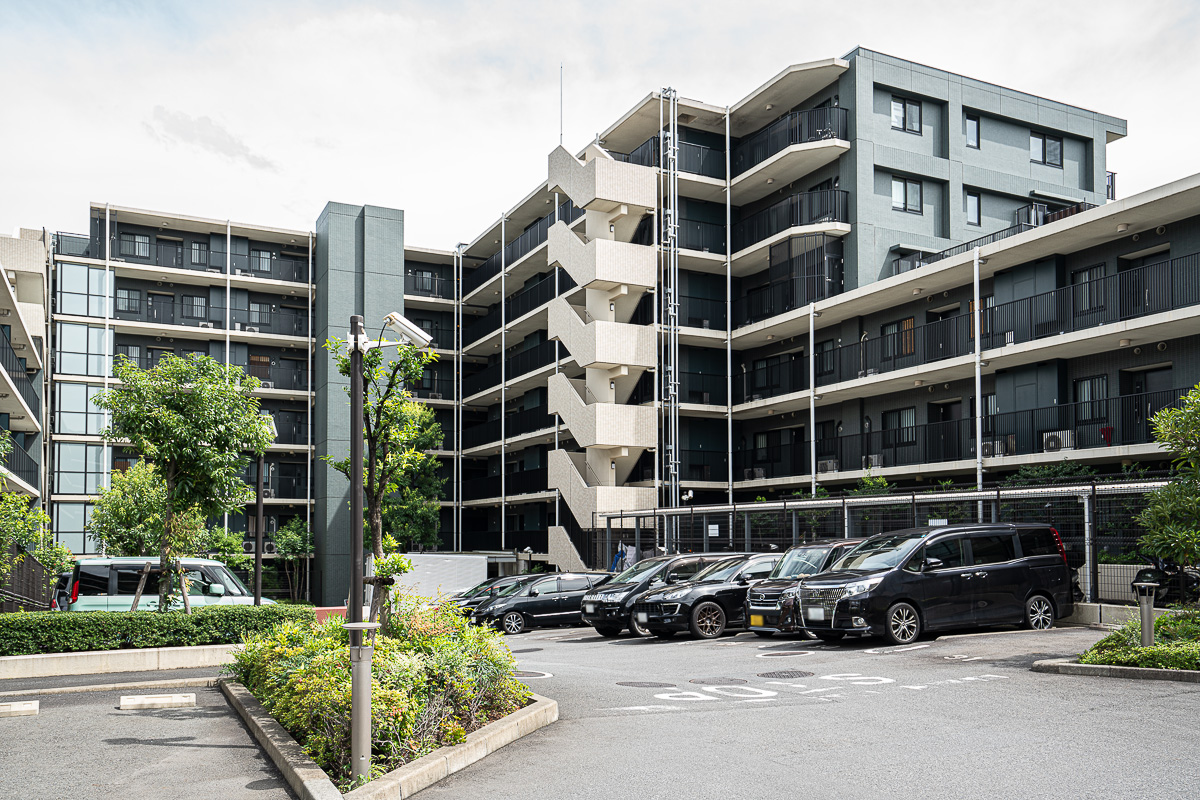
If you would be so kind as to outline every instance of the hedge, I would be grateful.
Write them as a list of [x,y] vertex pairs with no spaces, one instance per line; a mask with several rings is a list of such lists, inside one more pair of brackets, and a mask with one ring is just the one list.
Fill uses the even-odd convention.
[[180,611],[160,613],[152,611],[118,612],[21,612],[0,614],[0,656],[70,652],[240,643],[247,637],[267,631],[283,621],[290,621],[305,625],[315,623],[315,612],[311,606],[281,605],[215,605],[198,608],[190,615]]
[[1166,669],[1200,670],[1200,610],[1190,609],[1171,612],[1158,617],[1155,623],[1155,645],[1148,647],[1140,647],[1140,620],[1133,618],[1081,655],[1080,662],[1086,664],[1143,667]]

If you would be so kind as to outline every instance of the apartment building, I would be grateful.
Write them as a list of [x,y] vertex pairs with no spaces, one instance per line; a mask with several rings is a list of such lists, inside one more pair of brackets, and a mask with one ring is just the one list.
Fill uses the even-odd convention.
[[0,235],[0,267],[4,278],[0,292],[0,391],[0,428],[13,444],[7,456],[0,461],[0,476],[7,490],[21,493],[42,500],[44,481],[44,415],[46,349],[45,328],[46,267],[50,251],[50,236],[42,229],[20,229],[15,236]]

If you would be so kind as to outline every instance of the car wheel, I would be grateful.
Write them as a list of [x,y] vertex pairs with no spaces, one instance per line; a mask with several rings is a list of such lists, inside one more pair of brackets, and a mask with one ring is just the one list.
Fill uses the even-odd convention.
[[507,635],[513,635],[518,634],[524,631],[526,626],[525,620],[522,614],[518,612],[509,612],[502,617],[501,624],[502,630]]
[[846,632],[840,631],[814,631],[815,636],[822,641],[827,642],[837,642],[844,638]]
[[916,640],[920,634],[922,626],[918,611],[912,604],[905,602],[899,602],[889,608],[886,615],[884,637],[892,644],[899,645],[908,644]]
[[631,613],[629,621],[630,632],[636,637],[645,637],[650,635],[650,630],[646,627],[640,624],[636,619],[636,615]]
[[660,639],[670,639],[674,637],[677,631],[671,630],[654,630],[653,632],[654,636]]
[[1043,595],[1034,595],[1028,599],[1025,605],[1025,611],[1024,626],[1029,629],[1044,630],[1051,628],[1054,622],[1054,610],[1051,601]]
[[606,638],[615,638],[619,636],[621,632],[621,628],[605,627],[597,627],[595,629],[597,633]]
[[765,638],[769,638],[773,636],[775,632],[773,631],[753,631],[754,634],[760,637]]
[[726,626],[726,614],[720,605],[711,601],[706,601],[697,605],[692,611],[690,627],[692,633],[696,638],[711,639],[719,637],[724,631]]

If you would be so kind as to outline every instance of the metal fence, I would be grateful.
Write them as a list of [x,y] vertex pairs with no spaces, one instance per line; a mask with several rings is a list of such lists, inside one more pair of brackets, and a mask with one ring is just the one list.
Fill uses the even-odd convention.
[[[24,553],[24,557],[0,583],[0,612],[6,613],[20,611],[48,610],[52,599],[53,576],[48,576],[42,564],[29,553]],[[19,556],[24,551],[16,545],[11,545],[6,558],[10,561]]]
[[594,529],[567,528],[588,567],[608,568],[619,545],[633,548],[644,556],[658,553],[780,550],[812,539],[862,537],[910,527],[988,522],[1049,524],[1059,531],[1084,598],[1092,602],[1132,603],[1137,601],[1130,585],[1136,572],[1150,563],[1135,551],[1143,532],[1134,519],[1146,504],[1145,493],[1166,484],[1160,479],[996,488],[895,492],[885,495],[782,500],[771,502],[634,510],[599,515]]

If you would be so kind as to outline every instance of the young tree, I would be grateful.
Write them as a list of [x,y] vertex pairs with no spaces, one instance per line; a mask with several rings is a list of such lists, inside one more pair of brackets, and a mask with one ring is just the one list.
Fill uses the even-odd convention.
[[[1152,419],[1156,440],[1175,455],[1174,464],[1176,472],[1168,484],[1147,494],[1147,506],[1136,518],[1147,532],[1140,542],[1143,551],[1186,567],[1200,564],[1200,385],[1182,398],[1180,407],[1160,410]],[[1181,571],[1180,584],[1183,589],[1185,577]]]
[[[401,503],[414,496],[435,499],[440,493],[440,481],[435,487],[426,476],[436,469],[436,459],[424,451],[441,442],[442,434],[431,410],[413,401],[406,386],[420,379],[426,365],[436,360],[436,354],[409,344],[401,344],[390,361],[385,359],[384,348],[374,348],[363,355],[364,389],[363,405],[365,522],[376,564],[376,576],[368,581],[379,587],[390,585],[393,579],[380,568],[385,562],[383,513],[386,498],[399,492]],[[350,358],[345,352],[345,342],[331,338],[324,346],[335,358],[340,374],[350,377]],[[350,460],[326,457],[326,462],[349,478]]]
[[231,530],[222,526],[215,526],[205,532],[204,540],[199,551],[209,558],[220,561],[232,569],[246,569],[252,566],[254,562],[253,557],[246,554],[243,545],[245,538],[241,532]]
[[[165,575],[174,560],[186,553],[195,515],[207,518],[238,511],[253,498],[253,490],[241,478],[252,457],[264,452],[271,441],[269,421],[259,413],[259,401],[250,394],[260,384],[235,365],[224,365],[206,356],[190,355],[186,358],[167,355],[150,370],[141,370],[130,360],[120,356],[113,367],[120,384],[96,397],[95,404],[111,413],[111,426],[102,434],[109,440],[126,439],[145,461],[154,465],[165,485],[161,538],[158,544],[159,568]],[[170,581],[161,580],[159,610],[169,609]]]
[[[831,507],[819,508],[804,507],[797,513],[813,538],[820,538],[822,534],[822,527],[835,509]],[[791,497],[795,498],[819,500],[829,498],[829,493],[824,486],[817,485],[815,493],[807,489],[792,492]]]
[[[165,521],[168,502],[165,482],[154,465],[140,460],[126,470],[111,472],[109,488],[101,488],[88,523],[88,535],[106,555],[119,557],[159,555],[166,535]],[[193,555],[200,549],[205,537],[204,519],[194,508],[177,515],[171,549],[179,555]]]
[[[6,481],[0,476],[0,583],[4,582],[13,569],[30,553],[43,566],[47,592],[52,588],[59,574],[72,568],[75,559],[69,548],[55,541],[50,526],[50,519],[43,509],[33,503],[33,498],[19,493],[4,491],[8,488]],[[0,462],[6,458],[14,444],[10,436],[0,431]]]
[[314,546],[313,533],[302,517],[296,516],[271,536],[276,546],[276,558],[278,563],[282,564],[288,583],[291,600],[298,600],[304,595],[306,575],[301,568],[302,562],[312,555]]

